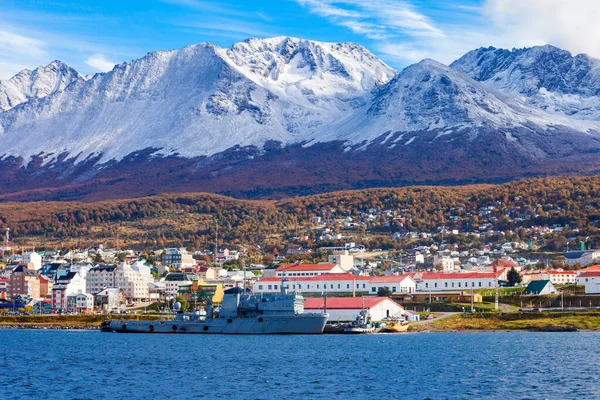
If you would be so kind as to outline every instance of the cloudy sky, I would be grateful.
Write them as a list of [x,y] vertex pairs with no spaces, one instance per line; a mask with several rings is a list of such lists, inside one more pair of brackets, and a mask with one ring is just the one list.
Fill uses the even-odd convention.
[[33,68],[60,59],[85,74],[112,69],[114,64],[138,58],[151,51],[176,48],[207,41],[224,47],[249,37],[292,36],[323,41],[349,41],[362,44],[397,70],[426,57],[449,63],[471,49],[483,46],[516,48],[550,43],[576,53],[584,52],[600,58],[600,0],[296,0],[118,0],[0,0],[0,79],[8,78],[23,68]]

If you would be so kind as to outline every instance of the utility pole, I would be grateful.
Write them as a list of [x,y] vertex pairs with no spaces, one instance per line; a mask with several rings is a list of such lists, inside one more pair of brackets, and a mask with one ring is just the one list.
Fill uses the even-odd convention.
[[499,295],[498,282],[497,267],[495,264],[493,270],[494,271],[495,281],[495,310],[498,310],[499,308]]
[[217,263],[218,243],[218,223],[215,219],[215,242],[214,261],[215,266]]

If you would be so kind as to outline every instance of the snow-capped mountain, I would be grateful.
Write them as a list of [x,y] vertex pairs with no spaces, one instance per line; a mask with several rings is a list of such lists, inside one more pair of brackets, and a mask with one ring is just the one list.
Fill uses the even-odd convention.
[[508,51],[491,47],[473,50],[451,64],[452,69],[465,73],[474,79],[483,82],[488,86],[522,97],[528,104],[556,115],[562,115],[577,119],[588,120],[600,120],[600,61],[583,54],[572,56],[569,52],[550,45]]
[[29,157],[43,153],[50,159],[64,153],[82,158],[102,153],[102,161],[119,160],[135,150],[156,147],[161,155],[176,154],[188,157],[215,154],[236,146],[261,146],[268,140],[295,143],[312,139],[326,126],[347,115],[347,111],[366,105],[370,90],[392,78],[395,72],[359,45],[322,43],[290,38],[275,38],[263,40],[251,39],[224,49],[205,43],[178,50],[153,52],[139,60],[118,65],[110,72],[96,75],[87,81],[80,80],[49,96],[31,101],[19,108],[0,114],[0,130],[5,155]]
[[7,110],[17,105],[28,101],[32,99],[41,98],[53,93],[63,90],[74,81],[86,79],[77,72],[77,71],[65,64],[59,61],[54,61],[46,66],[41,66],[31,71],[26,69],[20,72],[16,75],[8,80],[0,81],[0,112]]
[[572,58],[568,52],[549,46],[509,51],[490,48],[471,51],[450,66],[426,59],[397,73],[360,45],[349,43],[325,43],[286,37],[249,39],[224,49],[205,42],[178,50],[152,52],[140,59],[118,65],[111,71],[84,78],[73,70],[70,79],[56,79],[52,90],[38,90],[17,106],[0,112],[0,187],[5,193],[18,192],[17,198],[94,198],[133,196],[164,191],[206,190],[253,197],[315,192],[327,190],[414,183],[497,181],[526,175],[589,172],[600,169],[600,142],[598,61],[582,54]]

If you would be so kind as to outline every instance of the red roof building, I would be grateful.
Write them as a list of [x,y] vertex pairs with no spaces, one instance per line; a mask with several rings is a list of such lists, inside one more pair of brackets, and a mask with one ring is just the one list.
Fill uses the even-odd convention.
[[[351,321],[355,319],[359,312],[363,309],[369,310],[373,321],[377,321],[391,317],[400,317],[404,311],[403,307],[387,297],[327,297],[326,309],[329,314],[329,321],[335,322],[338,321]],[[306,298],[304,306],[305,312],[313,312],[325,310],[325,302],[324,298]]]

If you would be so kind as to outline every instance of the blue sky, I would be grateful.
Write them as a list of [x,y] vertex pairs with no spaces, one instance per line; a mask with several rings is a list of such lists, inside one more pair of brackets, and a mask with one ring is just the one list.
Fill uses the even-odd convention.
[[114,64],[138,58],[151,51],[177,48],[206,41],[225,47],[249,37],[292,36],[323,41],[349,41],[361,44],[398,70],[427,56],[447,64],[473,48],[490,45],[509,48],[551,43],[575,52],[585,52],[600,57],[600,28],[596,27],[600,12],[600,1],[594,0],[429,0],[227,0],[223,1],[185,0],[89,0],[85,1],[65,0],[0,0],[0,79],[8,78],[23,68],[32,68],[60,59],[83,73],[110,70]]

